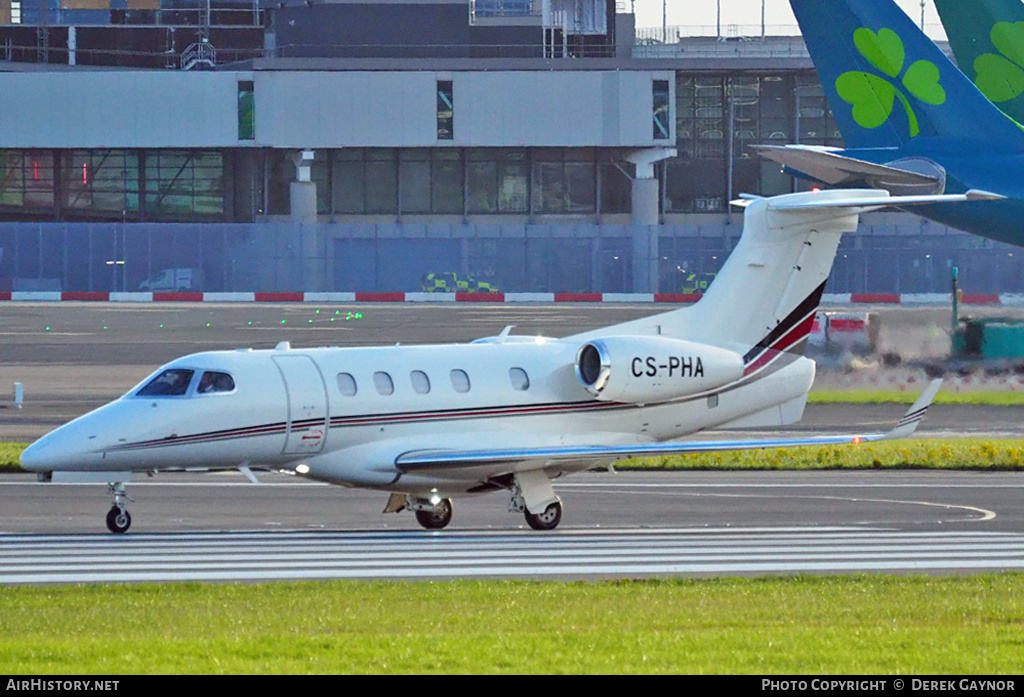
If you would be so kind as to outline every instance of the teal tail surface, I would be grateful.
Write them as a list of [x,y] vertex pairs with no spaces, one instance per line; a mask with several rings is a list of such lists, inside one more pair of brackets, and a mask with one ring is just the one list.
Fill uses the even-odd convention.
[[973,81],[982,93],[1002,111],[1019,123],[1024,123],[1024,4],[1019,0],[936,0],[936,5],[960,70]]
[[1009,143],[1024,143],[1024,134],[1016,123],[997,109],[892,0],[790,0],[792,7],[847,148],[898,148],[913,143],[918,153],[929,149],[921,146],[933,139],[941,139],[941,148],[948,149],[955,141]]

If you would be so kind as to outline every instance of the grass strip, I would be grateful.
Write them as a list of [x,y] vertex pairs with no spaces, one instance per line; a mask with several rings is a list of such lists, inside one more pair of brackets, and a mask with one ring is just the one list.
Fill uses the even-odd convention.
[[464,673],[505,674],[591,673],[776,674],[783,675],[1018,674],[1024,645],[1024,573],[942,577],[846,576],[639,580],[589,582],[523,581],[383,582],[331,582],[252,584],[189,584],[6,588],[0,596],[0,674],[153,674]]
[[[925,383],[905,391],[897,389],[824,389],[810,391],[808,398],[808,404],[878,404],[885,403],[912,404],[924,389]],[[976,391],[954,392],[945,388],[939,391],[934,401],[934,404],[985,406],[1005,406],[1024,405],[1024,391]]]
[[849,445],[782,448],[765,450],[706,453],[624,460],[615,464],[616,469],[662,471],[681,470],[817,470],[902,469],[1013,471],[1024,470],[1024,440],[1008,439],[908,439]]

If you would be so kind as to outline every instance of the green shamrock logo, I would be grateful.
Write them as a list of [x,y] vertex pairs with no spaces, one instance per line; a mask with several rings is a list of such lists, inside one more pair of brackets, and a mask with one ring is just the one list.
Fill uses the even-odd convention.
[[991,102],[1002,102],[1015,98],[1024,92],[1024,22],[1000,22],[994,25],[990,33],[990,38],[994,46],[1002,55],[988,53],[980,55],[974,62],[974,68],[977,74],[976,85]]
[[855,122],[865,128],[878,128],[891,117],[896,99],[902,105],[907,115],[911,137],[917,136],[920,131],[919,122],[907,96],[889,79],[896,80],[902,75],[901,84],[911,95],[928,104],[939,105],[946,101],[946,93],[940,82],[940,71],[934,63],[926,60],[915,61],[904,71],[906,55],[902,40],[895,32],[885,27],[876,33],[866,28],[859,28],[854,33],[854,43],[861,55],[885,76],[859,71],[845,72],[836,80],[836,89],[841,98],[853,106],[852,112]]

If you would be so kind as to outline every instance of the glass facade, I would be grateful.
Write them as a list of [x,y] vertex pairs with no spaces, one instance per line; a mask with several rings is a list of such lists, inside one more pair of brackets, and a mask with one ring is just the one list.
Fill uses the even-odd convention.
[[223,154],[219,151],[94,149],[90,150],[0,150],[0,216],[16,219],[25,215],[53,220],[84,218],[116,220],[222,220],[225,208],[225,166]]
[[677,157],[663,164],[663,210],[668,213],[724,213],[729,199],[741,193],[772,195],[794,191],[794,181],[776,164],[760,158],[751,146],[760,144],[777,145],[796,143],[813,145],[842,146],[842,140],[814,72],[759,75],[739,74],[698,74],[678,72],[676,80],[676,113]]
[[[630,214],[631,208],[631,181],[633,166],[623,161],[618,151],[583,148],[355,148],[316,151],[311,178],[317,185],[318,213],[324,215],[560,215]],[[288,215],[288,188],[296,173],[288,151],[271,151],[266,165],[269,184],[268,209],[272,215]]]

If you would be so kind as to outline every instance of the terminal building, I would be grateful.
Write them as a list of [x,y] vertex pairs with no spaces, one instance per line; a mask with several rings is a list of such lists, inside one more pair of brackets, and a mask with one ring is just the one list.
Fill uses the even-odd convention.
[[[772,195],[806,188],[750,149],[757,144],[843,145],[800,37],[680,36],[673,30],[637,32],[627,3],[597,0],[0,0],[0,290],[135,291],[169,269],[189,269],[188,274],[162,274],[181,289],[212,291],[419,291],[427,273],[474,279],[504,292],[691,293],[716,272],[741,234],[742,215],[727,204],[741,193]],[[1018,249],[962,233],[903,212],[865,215],[859,232],[845,237],[827,291],[837,293],[948,293],[952,266],[959,267],[962,288],[979,293],[1024,291]]]

